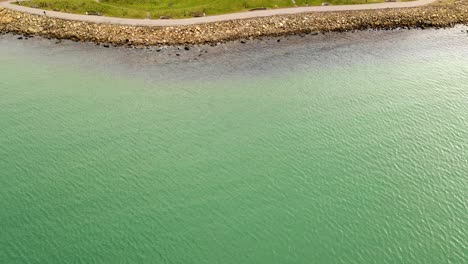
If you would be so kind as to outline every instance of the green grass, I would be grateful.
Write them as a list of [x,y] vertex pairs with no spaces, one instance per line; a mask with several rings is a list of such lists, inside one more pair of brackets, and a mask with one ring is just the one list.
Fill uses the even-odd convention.
[[[99,2],[92,0],[31,0],[31,1],[21,3],[27,6],[50,10],[80,14],[84,14],[88,11],[100,12],[106,16],[134,18],[145,18],[149,13],[152,18],[158,18],[161,16],[169,16],[175,18],[191,17],[195,14],[201,14],[212,15],[244,11],[254,8],[261,7],[273,8],[292,7],[293,5],[291,0],[99,0]],[[357,4],[382,2],[385,0],[296,0],[297,6],[316,5],[320,5],[325,1],[333,5],[350,4]]]

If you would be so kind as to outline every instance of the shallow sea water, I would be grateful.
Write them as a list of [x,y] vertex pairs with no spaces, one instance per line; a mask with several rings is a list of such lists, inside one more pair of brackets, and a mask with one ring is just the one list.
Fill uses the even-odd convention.
[[175,48],[140,50],[113,48],[36,38],[20,41],[14,36],[0,36],[0,263],[396,263],[468,263],[468,35],[463,27],[445,30],[363,32],[249,41],[245,44],[229,43],[215,47],[199,46],[187,51]]

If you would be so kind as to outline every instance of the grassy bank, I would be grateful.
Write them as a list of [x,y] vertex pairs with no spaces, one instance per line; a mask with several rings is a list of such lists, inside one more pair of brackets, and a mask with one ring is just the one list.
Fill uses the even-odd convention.
[[[80,14],[84,14],[88,11],[92,11],[101,13],[106,16],[134,18],[158,18],[162,16],[168,16],[174,18],[179,18],[190,17],[203,14],[212,15],[244,11],[261,7],[272,8],[293,7],[293,0],[32,0],[27,2],[23,2],[22,5],[37,8]],[[295,0],[297,6],[304,6],[321,5],[324,1],[334,5],[372,3],[382,2],[385,0]]]

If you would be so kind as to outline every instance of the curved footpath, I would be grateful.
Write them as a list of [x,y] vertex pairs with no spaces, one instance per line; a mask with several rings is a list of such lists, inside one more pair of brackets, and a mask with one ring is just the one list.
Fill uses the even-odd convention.
[[[418,0],[407,2],[389,2],[372,4],[350,5],[326,6],[297,7],[245,12],[227,14],[203,17],[179,19],[160,20],[148,19],[134,19],[98,16],[91,16],[51,11],[45,10],[48,17],[77,21],[82,21],[96,23],[104,23],[124,25],[149,26],[174,26],[191,25],[209,23],[252,18],[265,17],[277,15],[289,15],[314,12],[354,11],[359,10],[371,10],[393,8],[404,8],[424,6],[432,3],[438,0]],[[0,2],[0,6],[8,9],[31,14],[40,15],[44,15],[44,10],[11,4],[17,0],[9,0],[11,1]]]
[[432,27],[436,28],[449,27],[459,24],[468,24],[468,0],[439,0],[435,3],[430,4],[433,0],[421,0],[414,2],[374,4],[370,5],[315,7],[296,8],[260,11],[199,18],[176,20],[138,20],[102,17],[84,16],[47,11],[47,16],[43,16],[43,11],[2,3],[0,7],[0,33],[13,33],[29,35],[38,35],[51,38],[88,41],[110,45],[142,46],[202,44],[261,37],[320,32],[336,32],[371,29],[420,28]]

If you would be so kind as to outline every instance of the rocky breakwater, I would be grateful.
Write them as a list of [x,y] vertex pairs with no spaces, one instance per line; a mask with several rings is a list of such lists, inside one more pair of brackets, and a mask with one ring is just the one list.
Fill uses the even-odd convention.
[[147,46],[158,45],[180,45],[214,43],[242,39],[293,34],[301,34],[315,32],[329,32],[374,29],[386,29],[405,28],[450,27],[456,24],[468,24],[468,0],[453,0],[449,2],[438,2],[432,5],[412,8],[352,11],[310,13],[256,18],[187,26],[165,27],[132,26],[104,24],[64,20],[23,13],[6,9],[0,9],[0,32],[42,36],[51,38],[87,41],[117,45]]

